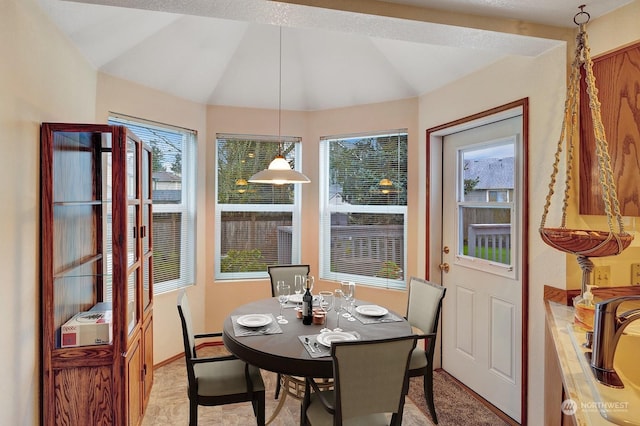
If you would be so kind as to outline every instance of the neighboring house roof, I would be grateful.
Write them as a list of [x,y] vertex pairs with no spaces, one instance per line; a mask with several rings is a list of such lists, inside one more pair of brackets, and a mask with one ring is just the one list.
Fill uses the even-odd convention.
[[152,173],[152,180],[158,182],[181,182],[181,177],[172,172],[166,171],[156,171]]
[[474,190],[501,189],[510,189],[514,188],[514,157],[499,158],[501,159],[492,158],[486,159],[472,160],[465,162],[464,179],[480,179]]
[[338,184],[330,184],[329,189],[329,205],[348,205],[349,203],[344,201],[342,191],[342,186]]

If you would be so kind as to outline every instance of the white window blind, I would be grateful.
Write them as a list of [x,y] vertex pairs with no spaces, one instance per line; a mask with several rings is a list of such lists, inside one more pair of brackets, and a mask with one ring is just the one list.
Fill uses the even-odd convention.
[[300,147],[300,138],[287,137],[278,139],[266,136],[217,134],[216,143],[216,167],[217,183],[216,187],[215,248],[215,279],[239,279],[267,277],[267,266],[275,264],[290,264],[299,262],[300,220],[299,185],[279,185],[248,183],[249,178],[254,174],[266,168],[278,153],[280,139],[282,154],[294,168],[299,163]]
[[374,134],[353,135],[342,137],[326,137],[321,140],[321,172],[320,193],[321,221],[320,272],[321,278],[331,280],[349,280],[357,283],[388,288],[405,288],[406,252],[407,177],[407,130],[400,130]]
[[125,125],[152,149],[153,249],[153,289],[155,295],[194,284],[195,280],[196,206],[196,131],[120,115],[112,114],[109,119],[109,124]]

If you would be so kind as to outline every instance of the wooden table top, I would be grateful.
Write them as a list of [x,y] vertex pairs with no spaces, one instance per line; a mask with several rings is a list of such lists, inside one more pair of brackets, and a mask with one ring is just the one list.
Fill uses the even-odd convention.
[[[234,310],[224,321],[223,334],[223,341],[228,350],[239,358],[250,364],[263,369],[278,373],[304,377],[329,378],[333,376],[332,361],[331,357],[312,358],[298,338],[305,335],[319,334],[324,325],[305,325],[296,316],[295,308],[285,308],[283,312],[289,324],[279,324],[284,333],[264,335],[236,337],[233,329],[232,316],[250,314],[268,314],[279,315],[280,307],[276,298],[269,298],[243,305]],[[354,331],[360,334],[362,340],[372,340],[395,337],[405,336],[413,334],[411,327],[407,321],[390,322],[370,324],[364,324],[358,320],[348,321],[344,318],[340,318],[340,327],[346,332]],[[332,329],[336,327],[336,315],[335,311],[330,311],[328,327]],[[362,305],[366,302],[356,301],[356,305]]]

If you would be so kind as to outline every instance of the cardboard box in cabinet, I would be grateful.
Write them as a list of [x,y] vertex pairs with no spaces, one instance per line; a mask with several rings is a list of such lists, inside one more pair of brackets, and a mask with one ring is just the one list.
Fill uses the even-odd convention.
[[112,341],[112,310],[100,311],[92,310],[87,312],[80,312],[75,315],[62,326],[61,331],[61,347],[72,347],[103,344],[110,344]]

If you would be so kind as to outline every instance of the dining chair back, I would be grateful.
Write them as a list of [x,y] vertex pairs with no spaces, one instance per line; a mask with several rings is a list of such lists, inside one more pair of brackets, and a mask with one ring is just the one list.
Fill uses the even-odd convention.
[[[275,297],[277,293],[277,282],[280,281],[290,284],[292,290],[293,290],[295,277],[297,275],[302,275],[307,276],[310,271],[310,266],[307,264],[298,264],[294,265],[288,264],[283,264],[279,265],[271,265],[267,267],[268,273],[270,277],[271,291],[272,297]],[[288,389],[289,382],[301,384],[304,382],[300,379],[295,380],[291,380],[278,373],[274,398],[278,399],[283,382],[285,382],[285,388]]]
[[294,285],[294,277],[297,275],[308,275],[310,271],[310,266],[307,264],[288,265],[282,264],[284,265],[272,265],[267,267],[271,282],[271,291],[272,297],[276,297],[276,283],[279,281],[284,281],[290,285],[292,290]]
[[[387,424],[387,414],[392,413],[391,425],[401,425],[405,399],[408,389],[408,367],[411,353],[416,345],[416,336],[406,336],[379,340],[334,342],[331,347],[334,375],[334,391],[321,391],[314,380],[310,378],[306,379],[307,387],[303,404],[303,424],[320,425],[325,424],[342,425],[345,421],[369,425]],[[315,392],[309,392],[312,387]]]
[[409,297],[407,313],[407,319],[416,333],[421,334],[425,341],[424,344],[417,345],[412,354],[409,369],[409,377],[423,376],[425,399],[434,424],[438,423],[433,394],[433,359],[435,351],[439,318],[443,299],[447,288],[416,277],[411,277],[409,284]]
[[249,365],[232,355],[226,355],[214,357],[198,357],[196,350],[196,339],[216,337],[221,337],[223,333],[212,333],[194,334],[193,329],[189,304],[186,293],[183,289],[178,295],[177,306],[182,328],[188,383],[188,396],[190,405],[189,418],[189,426],[197,426],[198,406],[212,406],[251,401],[258,426],[265,425],[265,388],[259,369]]

